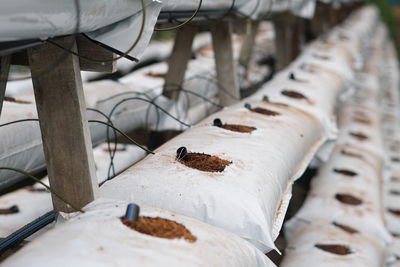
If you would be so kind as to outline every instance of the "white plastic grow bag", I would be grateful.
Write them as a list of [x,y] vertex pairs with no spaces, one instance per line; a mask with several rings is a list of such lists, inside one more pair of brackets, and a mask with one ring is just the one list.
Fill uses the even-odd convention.
[[[149,156],[117,177],[103,185],[100,191],[103,197],[127,200],[143,204],[155,206],[190,216],[235,233],[248,240],[265,252],[274,248],[273,240],[277,237],[287,206],[287,196],[290,192],[292,180],[299,178],[311,160],[315,152],[326,139],[319,121],[309,114],[296,108],[256,101],[247,100],[254,108],[259,107],[280,113],[275,116],[268,116],[252,112],[243,107],[244,102],[216,113],[159,148],[154,155]],[[189,151],[214,155],[232,162],[223,172],[207,172],[187,167],[175,159],[177,149],[185,145]],[[239,133],[212,126],[212,121],[219,117],[224,123],[245,125],[258,128],[251,133]]]
[[385,158],[385,154],[381,135],[380,112],[372,109],[364,108],[355,105],[347,104],[343,104],[341,108],[343,110],[339,115],[339,126],[340,130],[338,140],[337,142],[343,144],[347,144],[367,150],[377,155],[383,159]]
[[[265,97],[272,103],[282,103],[304,110],[319,119],[324,126],[328,138],[332,139],[336,137],[337,133],[335,110],[338,97],[344,86],[343,80],[338,76],[322,68],[317,68],[310,72],[304,71],[301,69],[290,65],[287,69],[281,72],[271,81],[266,84],[256,93],[249,98],[261,100]],[[294,75],[295,80],[290,79],[290,75]],[[287,92],[291,93],[292,95],[288,95]]]
[[[379,161],[374,164],[370,163],[372,158],[367,161],[365,157],[360,159],[357,155],[365,156],[368,152],[364,153],[347,150],[347,147],[339,147],[335,149],[331,158],[327,163],[323,165],[319,171],[318,176],[313,179],[310,191],[304,205],[294,217],[311,221],[318,219],[337,220],[354,228],[357,228],[360,232],[369,234],[388,243],[392,240],[386,229],[383,216],[384,212],[382,198],[382,185],[381,168],[377,168]],[[354,155],[346,155],[342,153],[343,149],[349,153]]]
[[[320,267],[330,266],[357,267],[374,266],[379,267],[384,266],[385,260],[385,248],[383,243],[369,236],[359,232],[351,233],[337,226],[332,223],[338,223],[346,227],[349,225],[343,225],[340,220],[335,222],[322,219],[306,221],[297,221],[293,219],[286,224],[285,233],[288,240],[288,246],[285,252],[285,256],[279,266],[286,267],[291,267],[316,266]],[[352,229],[347,230],[360,230],[356,227]]]
[[260,267],[275,266],[267,257],[246,241],[232,234],[190,218],[174,213],[150,207],[142,207],[140,214],[142,216],[165,218],[183,225],[197,240],[193,242],[189,242],[183,239],[167,239],[146,235],[129,228],[122,223],[120,219],[125,213],[127,202],[103,199],[99,199],[85,207],[85,213],[74,217],[64,224],[46,233],[19,251],[4,262],[2,266],[22,266],[28,264],[32,266],[147,266],[215,266],[244,267],[249,266]]
[[[10,193],[0,196],[0,209],[7,209],[13,206],[17,206],[18,212],[10,214],[0,214],[0,237],[5,237],[49,211],[53,209],[50,193],[41,185],[37,183],[31,187],[26,187]],[[144,157],[147,154],[141,149],[134,145],[118,144],[116,153],[115,153],[113,161],[116,174],[121,172]],[[110,159],[108,150],[108,145],[104,143],[93,149],[94,158],[96,169],[96,174],[99,184],[108,178],[108,171],[110,163]],[[46,178],[41,180],[48,185],[48,179]]]

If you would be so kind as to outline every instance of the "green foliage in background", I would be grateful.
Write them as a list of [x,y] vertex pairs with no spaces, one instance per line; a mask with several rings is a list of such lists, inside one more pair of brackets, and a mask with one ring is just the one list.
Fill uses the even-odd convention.
[[394,35],[396,30],[396,24],[395,19],[391,11],[391,6],[388,0],[370,0],[370,2],[375,3],[373,4],[377,5],[380,10],[381,16],[383,20],[387,25],[392,35]]

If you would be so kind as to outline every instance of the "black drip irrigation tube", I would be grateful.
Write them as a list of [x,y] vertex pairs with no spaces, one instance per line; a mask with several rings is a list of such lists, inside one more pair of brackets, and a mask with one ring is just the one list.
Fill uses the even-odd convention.
[[54,221],[55,221],[55,218],[56,214],[54,211],[50,211],[37,219],[21,228],[4,239],[0,242],[0,255],[9,249],[20,243],[26,238],[30,236],[43,228]]

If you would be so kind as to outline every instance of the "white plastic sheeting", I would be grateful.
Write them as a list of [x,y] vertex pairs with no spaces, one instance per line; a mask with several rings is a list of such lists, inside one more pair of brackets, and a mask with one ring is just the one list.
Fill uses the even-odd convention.
[[190,218],[175,213],[148,207],[142,207],[140,214],[142,216],[165,218],[181,224],[198,239],[194,242],[189,242],[183,239],[167,239],[146,235],[129,228],[121,222],[120,217],[124,215],[127,202],[103,199],[99,199],[84,208],[86,212],[71,219],[63,225],[45,234],[5,261],[2,265],[6,267],[29,265],[30,266],[120,266],[163,266],[167,267],[174,266],[187,266],[244,267],[248,266],[261,267],[275,266],[267,257],[247,242],[232,234]]

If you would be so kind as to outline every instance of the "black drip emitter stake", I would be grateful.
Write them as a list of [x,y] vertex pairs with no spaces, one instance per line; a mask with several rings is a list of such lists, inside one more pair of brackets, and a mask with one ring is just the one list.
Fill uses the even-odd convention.
[[126,212],[124,218],[131,221],[138,221],[139,218],[140,208],[138,205],[134,203],[131,203],[127,205],[127,207]]
[[220,127],[224,126],[223,125],[223,124],[220,118],[216,118],[215,120],[214,118],[213,125],[213,126]]
[[176,157],[178,160],[182,160],[186,157],[187,153],[187,151],[186,147],[182,146],[184,147],[181,147],[177,149],[177,153]]

